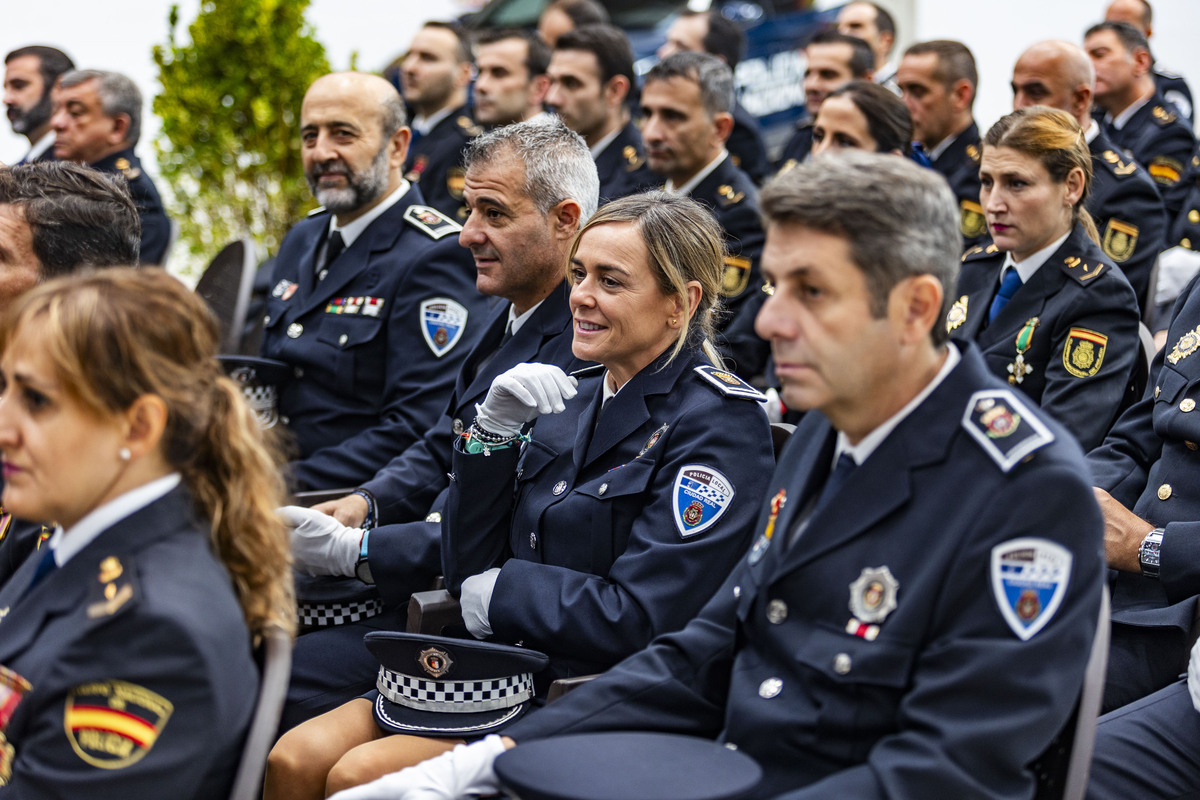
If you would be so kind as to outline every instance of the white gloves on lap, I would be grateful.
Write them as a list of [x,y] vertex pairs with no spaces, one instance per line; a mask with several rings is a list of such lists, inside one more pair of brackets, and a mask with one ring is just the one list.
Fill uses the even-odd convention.
[[295,568],[307,575],[314,576],[321,575],[354,576],[363,533],[362,529],[346,527],[332,517],[314,509],[297,506],[284,506],[277,511],[291,529],[290,538]]
[[385,776],[367,784],[337,793],[329,800],[457,800],[469,794],[489,795],[499,791],[499,785],[493,769],[494,760],[507,749],[500,736],[494,734],[468,745],[458,745],[453,750],[409,768]]

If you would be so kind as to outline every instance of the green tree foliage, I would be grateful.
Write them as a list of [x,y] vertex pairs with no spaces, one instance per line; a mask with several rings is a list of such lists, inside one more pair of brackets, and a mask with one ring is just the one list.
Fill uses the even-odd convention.
[[152,105],[162,121],[162,133],[155,144],[169,207],[180,226],[180,238],[192,254],[207,260],[229,241],[250,235],[264,252],[274,252],[286,231],[314,204],[303,177],[299,143],[299,122],[302,97],[312,81],[330,70],[323,46],[315,40],[304,15],[310,0],[207,0],[189,29],[190,43],[177,42],[178,6],[170,8],[168,45],[153,48],[161,88]]

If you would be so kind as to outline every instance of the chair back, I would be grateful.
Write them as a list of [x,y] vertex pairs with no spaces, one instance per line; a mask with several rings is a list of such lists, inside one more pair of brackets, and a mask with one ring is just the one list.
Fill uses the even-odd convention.
[[230,795],[230,800],[258,800],[262,794],[262,783],[268,754],[277,737],[279,724],[289,682],[292,656],[292,638],[279,627],[272,627],[265,634],[258,654],[262,659],[261,679],[259,693]]
[[239,353],[256,271],[256,256],[253,241],[247,238],[232,242],[220,251],[207,268],[196,285],[195,292],[204,299],[218,319],[221,336],[220,353]]

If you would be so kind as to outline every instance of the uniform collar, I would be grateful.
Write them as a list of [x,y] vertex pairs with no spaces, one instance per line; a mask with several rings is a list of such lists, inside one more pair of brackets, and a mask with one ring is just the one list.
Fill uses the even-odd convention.
[[181,474],[174,472],[166,476],[156,479],[123,494],[88,513],[73,526],[69,532],[64,532],[63,528],[57,527],[49,542],[57,566],[61,567],[93,541],[103,532],[121,520],[149,505],[167,494],[181,482]]
[[1006,253],[1005,260],[1001,270],[1001,277],[1005,270],[1010,266],[1015,268],[1020,276],[1023,284],[1028,282],[1038,270],[1062,245],[1070,235],[1074,228],[1073,226],[1067,233],[1041,249],[1032,254],[1020,263],[1013,261],[1011,253]]
[[340,232],[346,247],[350,247],[369,225],[385,213],[388,209],[397,204],[410,188],[410,183],[406,180],[402,179],[397,189],[380,203],[364,214],[343,227],[339,228],[336,223],[336,215],[330,215],[329,230],[332,234],[335,230]]
[[1155,93],[1152,92],[1144,97],[1134,102],[1119,114],[1114,117],[1110,114],[1106,114],[1106,121],[1107,119],[1115,130],[1121,130],[1139,110],[1154,99]]
[[625,125],[620,125],[594,145],[590,150],[593,159],[597,159],[604,151],[624,130]]
[[719,166],[728,158],[728,150],[723,148],[720,154],[691,179],[681,187],[675,188],[672,181],[668,180],[663,189],[667,192],[685,196],[689,196],[702,181],[706,178]]
[[447,107],[427,117],[414,117],[411,126],[413,130],[421,135],[425,135],[431,132],[440,122],[451,114],[455,110],[455,106],[447,106]]
[[24,158],[24,163],[32,163],[53,146],[55,139],[55,131],[51,129],[34,143]]

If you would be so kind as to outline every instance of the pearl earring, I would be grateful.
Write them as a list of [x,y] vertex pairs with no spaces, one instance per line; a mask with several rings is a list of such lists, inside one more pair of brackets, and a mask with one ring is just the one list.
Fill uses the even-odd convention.
[[118,453],[120,460],[128,462],[131,458],[131,451],[126,447],[121,447]]

